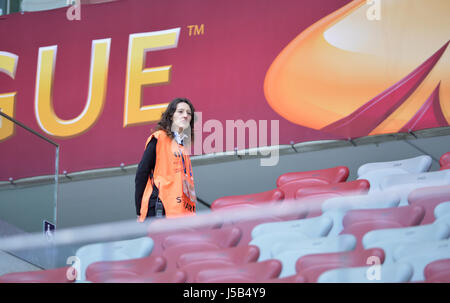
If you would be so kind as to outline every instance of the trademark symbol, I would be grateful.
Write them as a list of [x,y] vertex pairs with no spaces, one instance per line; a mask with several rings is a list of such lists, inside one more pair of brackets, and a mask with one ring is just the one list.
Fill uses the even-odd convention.
[[189,31],[189,36],[195,36],[204,35],[205,29],[204,23],[200,25],[188,25],[187,27]]

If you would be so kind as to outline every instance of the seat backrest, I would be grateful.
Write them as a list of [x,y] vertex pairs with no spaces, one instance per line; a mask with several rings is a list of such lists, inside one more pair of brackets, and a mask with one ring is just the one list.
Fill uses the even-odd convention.
[[281,262],[277,260],[268,260],[263,262],[250,263],[238,266],[230,266],[210,269],[206,267],[205,269],[198,272],[194,278],[196,283],[225,283],[248,282],[257,282],[268,279],[272,279],[278,277],[281,271]]
[[332,218],[333,222],[332,230],[327,235],[338,235],[343,229],[343,218],[349,210],[358,209],[374,209],[393,208],[397,207],[400,201],[400,197],[394,193],[383,194],[381,193],[376,193],[372,194],[343,197],[329,199],[324,202],[322,206],[322,212],[326,215]]
[[0,276],[0,283],[71,283],[76,281],[77,275],[76,271],[74,267],[67,266],[53,269],[42,270],[22,272],[13,272],[5,274]]
[[282,203],[292,203],[305,205],[308,210],[308,217],[320,216],[322,213],[322,204],[329,199],[336,197],[342,197],[366,194],[368,191],[370,186],[368,180],[354,180],[356,181],[345,182],[326,185],[309,187],[301,188],[296,191],[295,196],[295,200],[286,200]]
[[414,267],[414,274],[410,281],[422,281],[425,279],[424,272],[425,267],[431,262],[444,259],[448,259],[450,255],[450,239],[444,239],[446,240],[409,243],[398,245],[393,254],[395,262],[407,262]]
[[273,203],[281,201],[286,197],[283,191],[277,188],[258,193],[239,195],[221,197],[215,200],[211,205],[211,210],[218,210],[229,207],[243,205],[241,204],[254,205],[263,205],[269,203]]
[[257,261],[259,256],[259,247],[252,245],[248,245],[246,246],[241,246],[228,248],[209,251],[201,251],[186,253],[182,253],[179,257],[177,261],[177,266],[180,268],[188,264],[201,263],[207,260],[229,260],[236,264],[244,264]]
[[381,180],[380,185],[382,191],[394,191],[398,193],[402,196],[402,200],[399,205],[404,205],[408,204],[408,195],[414,190],[420,188],[426,187],[437,186],[450,185],[450,170],[441,170],[443,171],[438,171],[401,175],[396,175],[388,176]]
[[402,228],[380,229],[367,232],[362,240],[363,245],[365,249],[377,247],[384,249],[386,256],[386,263],[390,263],[394,261],[393,256],[393,252],[400,244],[407,243],[424,243],[430,241],[440,240],[448,238],[450,235],[450,227],[446,224],[438,223],[423,225]]
[[295,232],[289,231],[284,231],[286,232],[280,231],[282,232],[273,232],[266,234],[261,235],[250,241],[249,245],[253,245],[258,247],[260,251],[260,255],[259,256],[258,261],[264,261],[272,258],[271,250],[274,242],[284,242],[288,243],[293,242],[300,242],[311,238],[301,232],[293,231]]
[[335,253],[315,254],[308,255],[298,258],[296,265],[296,272],[304,276],[309,283],[315,283],[320,275],[325,271],[337,268],[350,267],[357,267],[375,264],[383,264],[384,260],[384,251],[379,248],[372,248],[374,249],[348,251]]
[[399,224],[399,226],[409,226],[418,225],[424,217],[425,213],[425,209],[421,206],[413,206],[409,205],[395,208],[373,209],[357,209],[348,211],[343,219],[343,224],[344,228],[356,223],[368,222],[375,221],[379,221],[395,222]]
[[187,280],[187,273],[181,270],[176,270],[174,271],[167,271],[152,273],[147,273],[140,275],[136,276],[122,275],[118,273],[113,276],[100,282],[107,283],[185,283]]
[[321,216],[307,219],[292,220],[279,222],[273,222],[260,224],[254,227],[251,233],[252,239],[255,239],[260,236],[269,234],[275,232],[295,232],[304,234],[310,237],[321,237],[326,236],[331,229],[332,225],[332,219],[325,215]]
[[366,180],[356,180],[354,181],[344,182],[332,184],[315,186],[302,188],[298,189],[295,194],[295,199],[299,199],[307,197],[318,196],[330,194],[335,194],[336,197],[341,196],[364,194],[368,192],[370,185]]
[[400,196],[395,193],[372,193],[374,194],[359,195],[340,197],[331,198],[326,200],[322,205],[322,211],[325,212],[333,210],[346,211],[354,209],[365,209],[388,208],[393,208],[397,207],[400,201]]
[[80,261],[80,269],[81,281],[86,279],[85,273],[88,266],[94,262],[103,261],[114,261],[132,259],[145,257],[150,255],[154,245],[154,241],[148,237],[141,237],[134,239],[90,244],[80,247],[76,252],[76,256]]
[[425,281],[430,282],[450,283],[450,255],[449,258],[445,259],[441,259],[427,264],[424,270]]
[[173,234],[165,238],[162,244],[163,248],[166,249],[171,246],[174,245],[180,246],[184,243],[188,244],[192,243],[207,242],[214,243],[218,244],[221,248],[236,246],[240,240],[242,235],[242,231],[238,227],[234,226],[225,227],[218,229],[209,229],[201,231],[190,231],[182,233],[177,234]]
[[283,263],[283,267],[279,278],[283,278],[295,274],[296,272],[295,266],[298,259],[303,256],[311,254],[316,254],[336,252],[349,251],[353,250],[356,245],[356,238],[352,235],[342,235],[338,236],[318,238],[314,239],[304,240],[300,242],[292,243],[274,243],[274,246],[272,250],[272,257],[279,260]]
[[366,266],[360,267],[340,268],[327,271],[321,274],[318,279],[318,283],[402,283],[410,281],[413,274],[413,267],[407,263],[403,262],[401,263]]
[[421,205],[426,209],[426,213],[424,218],[420,224],[428,224],[434,222],[435,219],[434,212],[436,206],[443,202],[450,201],[450,185],[445,185],[443,186],[434,186],[421,188],[414,190],[408,195],[407,200],[410,205]]
[[344,166],[338,166],[331,168],[300,172],[291,172],[280,175],[277,179],[276,183],[277,187],[279,187],[289,182],[296,180],[300,183],[304,183],[305,186],[317,185],[338,183],[339,182],[345,182],[349,175],[349,171],[348,167]]
[[381,185],[380,186],[382,180],[388,176],[399,175],[403,175],[408,174],[408,172],[402,169],[398,168],[383,168],[385,169],[380,169],[369,171],[358,177],[357,180],[366,180],[369,182],[370,186],[369,193],[374,193],[379,192],[382,190]]
[[443,216],[448,215],[450,214],[450,198],[448,202],[443,202],[437,205],[434,210],[434,215],[436,219],[442,218]]
[[440,157],[439,162],[440,166],[442,167],[450,164],[450,152],[447,152],[445,153]]
[[421,155],[421,156],[393,161],[379,162],[367,163],[362,165],[358,168],[357,173],[358,177],[359,177],[371,171],[382,169],[393,168],[401,169],[409,173],[418,173],[428,171],[432,163],[432,158],[427,155]]
[[166,270],[167,261],[164,257],[158,256],[148,256],[148,257],[125,260],[113,261],[101,261],[90,264],[86,270],[86,280],[93,282],[100,282],[113,277],[117,272],[124,276],[128,273],[130,277],[146,273],[158,272]]

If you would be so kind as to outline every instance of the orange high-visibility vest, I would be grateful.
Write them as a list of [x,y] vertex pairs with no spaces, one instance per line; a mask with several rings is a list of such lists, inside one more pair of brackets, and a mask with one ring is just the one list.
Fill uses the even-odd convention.
[[166,218],[190,215],[194,215],[196,210],[196,196],[194,187],[193,174],[191,163],[189,155],[185,152],[184,147],[168,136],[165,131],[160,130],[153,133],[146,141],[146,147],[153,137],[157,138],[156,151],[156,161],[153,174],[153,178],[149,177],[142,197],[139,221],[143,222],[147,216],[149,204],[149,200],[153,190],[153,184],[155,184],[159,191],[159,197],[164,206]]

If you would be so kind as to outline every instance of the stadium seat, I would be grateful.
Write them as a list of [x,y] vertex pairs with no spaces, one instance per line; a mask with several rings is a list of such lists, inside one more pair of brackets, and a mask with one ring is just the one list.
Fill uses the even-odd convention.
[[318,283],[402,283],[409,282],[413,274],[413,268],[409,263],[402,263],[377,265],[358,267],[340,268],[327,271],[320,275],[318,279]]
[[155,232],[154,230],[150,230],[148,234],[148,235],[154,242],[154,246],[152,252],[152,256],[161,256],[164,250],[163,243],[166,238],[172,235],[177,235],[183,233],[190,232],[194,232],[197,230],[193,228],[177,228],[179,229],[172,230],[168,230]]
[[65,7],[69,5],[68,1],[66,0],[48,0],[44,1],[40,0],[22,0],[21,3],[21,10],[25,12],[29,12],[47,10],[51,10],[57,8]]
[[369,182],[370,186],[369,192],[370,194],[375,193],[382,191],[381,185],[380,185],[382,180],[389,176],[396,175],[405,175],[409,173],[407,171],[397,168],[384,168],[386,169],[381,169],[370,171],[361,176],[356,179],[359,180],[366,180]]
[[449,169],[450,167],[450,152],[446,152],[448,153],[445,153],[440,157],[439,162],[440,166],[440,170]]
[[178,260],[180,256],[187,253],[196,252],[202,251],[203,252],[217,251],[223,249],[217,243],[211,242],[201,242],[185,243],[185,242],[178,245],[174,245],[170,246],[163,251],[161,255],[167,260],[166,270],[171,271],[176,269]]
[[349,175],[349,171],[348,167],[344,166],[336,166],[338,167],[301,172],[291,172],[283,174],[278,177],[276,182],[276,186],[279,187],[291,181],[297,180],[300,181],[300,180],[304,182],[304,186],[309,186],[330,184],[342,182],[346,181]]
[[176,264],[178,268],[181,268],[188,265],[193,264],[197,264],[206,262],[210,261],[219,260],[231,261],[235,264],[244,264],[258,261],[259,253],[259,248],[250,244],[249,246],[243,246],[207,251],[201,251],[186,253],[182,253],[177,260]]
[[218,229],[209,229],[202,231],[189,231],[168,236],[163,240],[162,245],[164,249],[166,249],[171,246],[176,245],[180,247],[183,245],[193,245],[204,242],[217,244],[221,248],[236,246],[240,240],[242,235],[242,231],[237,227],[226,227]]
[[354,209],[396,208],[400,201],[399,195],[392,193],[383,194],[381,193],[376,193],[372,194],[352,196],[327,199],[322,205],[322,212],[333,220],[332,230],[329,232],[328,236],[333,235],[338,235],[343,229],[343,218],[348,211]]
[[311,254],[329,253],[334,252],[350,251],[354,249],[356,245],[356,238],[352,235],[339,235],[339,236],[308,239],[298,242],[277,242],[273,244],[272,254],[273,258],[282,261],[283,267],[280,277],[281,278],[296,274],[295,266],[298,259],[303,256]]
[[266,204],[270,204],[279,202],[283,200],[285,196],[283,191],[277,188],[274,189],[258,193],[242,195],[227,196],[216,199],[211,205],[211,210],[214,211],[223,208],[235,205],[246,204],[255,205]]
[[262,262],[250,263],[240,266],[234,266],[218,268],[211,268],[205,267],[205,269],[198,271],[195,276],[194,281],[198,283],[255,283],[265,280],[278,277],[281,271],[282,265],[278,260],[269,260]]
[[447,202],[443,202],[437,205],[434,210],[434,215],[436,219],[442,218],[443,216],[448,215],[450,214],[450,200]]
[[397,246],[393,254],[395,262],[406,262],[410,264],[414,267],[414,274],[410,281],[422,281],[425,279],[424,272],[425,267],[430,263],[439,260],[448,259],[450,255],[450,239],[445,240],[409,243]]
[[80,261],[80,280],[86,280],[86,270],[89,265],[95,262],[102,261],[114,261],[134,259],[149,256],[152,251],[154,244],[153,240],[148,237],[142,237],[134,239],[90,244],[80,247],[76,252],[76,256]]
[[[414,208],[408,206],[403,208],[385,209],[353,210],[349,211],[345,216],[343,220],[343,224],[344,228],[340,234],[351,234],[355,236],[357,240],[356,250],[363,250],[364,248],[362,241],[365,234],[370,231],[382,229],[399,228],[417,225],[423,216],[424,211],[422,207]],[[391,212],[395,212],[392,215]]]
[[92,281],[98,283],[185,283],[187,280],[187,274],[179,269],[175,271],[167,271],[152,273],[148,273],[131,277],[127,274],[123,275],[120,273],[116,273],[110,277],[102,277],[104,279]]
[[[323,202],[334,197],[341,197],[366,194],[368,191],[370,186],[368,180],[356,180],[354,181],[346,182],[327,185],[323,185],[301,188],[295,191],[295,200],[292,202],[298,204],[303,203],[307,206],[309,218],[322,215],[322,210],[321,210]],[[291,202],[287,200],[283,203]]]
[[52,269],[23,272],[16,272],[5,274],[0,277],[0,283],[68,283],[75,282],[76,276],[75,268],[68,266],[64,267]]
[[395,208],[371,209],[359,209],[351,210],[347,212],[343,219],[343,224],[344,228],[345,228],[357,223],[378,221],[379,222],[394,222],[398,223],[398,227],[403,227],[410,226],[419,225],[424,217],[425,213],[425,209],[421,206],[416,205],[414,206],[409,205],[407,206],[402,206]]
[[86,280],[94,282],[101,282],[118,274],[125,279],[127,275],[132,278],[139,275],[144,275],[148,273],[160,272],[166,269],[166,259],[160,256],[150,256],[148,257],[117,261],[102,261],[93,263],[88,266],[86,270]]
[[306,278],[302,275],[300,274],[296,274],[294,275],[289,276],[282,278],[276,278],[259,281],[259,283],[306,283],[308,282]]
[[320,275],[324,272],[335,268],[352,267],[360,267],[375,264],[383,264],[384,260],[384,251],[379,248],[373,248],[373,249],[350,251],[340,252],[335,253],[313,254],[307,255],[299,258],[296,263],[296,272],[302,275],[308,283],[315,283]]
[[425,281],[427,282],[442,283],[450,283],[450,255],[449,258],[445,259],[438,260],[427,264],[424,270]]
[[432,162],[432,157],[425,155],[421,155],[421,156],[393,161],[379,162],[367,163],[362,165],[358,168],[357,173],[358,177],[364,175],[369,172],[376,170],[394,168],[403,170],[408,173],[419,173],[428,171],[430,169]]
[[437,171],[413,174],[400,175],[396,175],[388,176],[382,180],[381,179],[380,186],[383,192],[392,191],[401,194],[401,199],[400,206],[404,205],[408,205],[408,195],[414,190],[418,188],[428,187],[433,186],[439,186],[450,185],[450,170],[443,170],[441,171]]
[[273,222],[260,224],[254,227],[251,233],[252,239],[255,239],[261,236],[267,235],[271,233],[278,232],[289,232],[300,233],[304,234],[309,237],[313,238],[326,236],[331,229],[332,225],[332,219],[324,215],[323,216],[306,219],[292,220],[280,222]]
[[343,182],[348,178],[349,172],[348,168],[344,166],[339,166],[333,168],[301,172],[292,172],[283,174],[278,177],[276,182],[277,188],[258,193],[241,195],[227,196],[216,199],[211,205],[211,210],[216,210],[235,205],[245,204],[256,205],[277,203],[285,199],[294,199],[295,190],[305,187]]
[[435,221],[434,211],[436,206],[444,202],[450,201],[450,185],[446,185],[444,186],[438,186],[426,187],[414,190],[408,196],[408,203],[411,205],[419,205],[424,207],[426,211],[425,216],[421,223],[422,224],[427,224],[431,223]]
[[273,243],[282,241],[283,242],[300,242],[304,240],[311,239],[307,235],[297,231],[289,231],[285,232],[281,231],[282,232],[272,232],[268,234],[264,234],[259,236],[252,240],[249,244],[259,247],[260,254],[258,260],[259,261],[264,261],[272,258],[271,250],[273,245]]
[[376,247],[381,248],[384,250],[386,257],[385,263],[389,263],[393,262],[393,252],[398,245],[405,243],[423,243],[429,241],[435,241],[445,239],[450,236],[450,228],[446,223],[437,222],[430,224],[403,228],[381,229],[370,231],[363,237],[362,242],[365,249]]

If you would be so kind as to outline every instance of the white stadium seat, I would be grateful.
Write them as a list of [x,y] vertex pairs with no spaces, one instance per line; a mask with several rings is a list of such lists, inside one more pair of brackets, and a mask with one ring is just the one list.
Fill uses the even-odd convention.
[[432,158],[426,155],[422,155],[417,157],[405,159],[394,161],[378,162],[368,163],[361,165],[358,169],[357,173],[358,177],[359,177],[371,171],[382,169],[394,168],[401,169],[409,173],[418,173],[425,172],[429,170],[432,163]]
[[363,237],[362,242],[365,249],[374,248],[382,248],[385,252],[385,259],[384,264],[388,264],[393,262],[393,251],[400,245],[408,243],[421,243],[429,241],[434,241],[446,239],[450,236],[450,228],[447,224],[440,222],[436,222],[431,224],[402,228],[382,229],[370,231]]
[[442,218],[445,214],[446,215],[450,214],[450,201],[446,202],[443,202],[439,204],[435,207],[434,214],[436,219]]
[[76,252],[76,257],[79,258],[81,275],[80,280],[85,281],[85,273],[88,266],[94,262],[103,261],[115,261],[141,258],[150,255],[154,245],[154,241],[148,237],[141,237],[135,239],[98,243],[86,245],[79,248]]
[[311,238],[302,233],[296,232],[275,232],[260,236],[250,241],[249,245],[254,245],[258,247],[260,251],[260,255],[259,256],[258,261],[264,261],[272,258],[271,250],[275,242],[280,242],[280,241],[289,243],[292,242],[300,242]]
[[450,170],[441,170],[443,171],[438,171],[414,174],[394,175],[388,176],[382,179],[380,183],[380,187],[383,192],[391,191],[400,194],[401,196],[400,206],[408,205],[408,201],[407,198],[409,193],[415,189],[426,187],[435,186],[441,186],[450,184]]
[[323,215],[321,216],[305,219],[293,220],[278,222],[263,223],[258,225],[254,227],[251,233],[252,239],[254,239],[260,236],[275,232],[295,232],[302,233],[308,236],[313,238],[326,236],[331,229],[333,222],[331,218],[327,216]]
[[406,262],[412,265],[414,269],[414,273],[411,279],[412,282],[422,281],[425,279],[424,274],[424,270],[427,265],[432,262],[437,260],[446,259],[450,258],[450,240],[446,239],[447,240],[425,242],[425,241],[401,245],[396,248],[394,252],[394,258],[395,262]]
[[323,273],[319,276],[318,281],[320,283],[402,283],[410,281],[410,280],[413,275],[413,267],[407,263],[399,263],[395,264],[391,264],[387,265],[385,264],[359,267],[341,268],[330,270]]
[[357,180],[361,180],[364,179],[368,181],[370,185],[369,194],[373,193],[377,193],[381,191],[382,191],[381,185],[380,184],[382,180],[388,176],[397,175],[407,175],[408,173],[407,171],[397,168],[384,168],[386,169],[381,169],[370,171],[358,177]]
[[22,0],[21,5],[21,7],[22,11],[26,12],[37,11],[48,10],[69,6],[70,4],[71,3],[66,0]]

